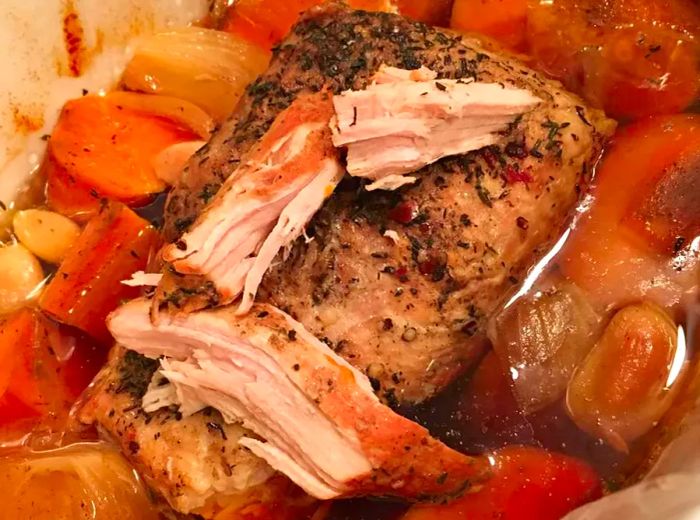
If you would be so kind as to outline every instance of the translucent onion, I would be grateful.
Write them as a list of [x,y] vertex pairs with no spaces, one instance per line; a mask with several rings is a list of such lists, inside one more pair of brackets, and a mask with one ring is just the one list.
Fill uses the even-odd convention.
[[208,140],[215,127],[215,123],[212,117],[200,107],[189,101],[169,96],[143,94],[134,92],[116,91],[109,94],[109,99],[122,106],[132,109],[149,113],[172,120],[191,130],[203,139]]
[[572,379],[567,390],[566,403],[569,414],[580,428],[607,441],[614,448],[626,452],[628,443],[650,430],[669,409],[678,391],[687,367],[685,338],[678,334],[678,328],[664,310],[652,304],[644,303],[627,306],[615,314],[598,341]]
[[572,284],[562,282],[555,290],[540,292],[522,298],[495,316],[489,324],[489,337],[506,373],[512,376],[515,396],[523,412],[527,414],[537,411],[563,397],[569,380],[576,367],[592,347],[600,330],[600,318],[577,287]]
[[118,452],[102,443],[90,444],[80,444],[51,451],[5,456],[0,463],[0,501],[3,505],[3,518],[25,518],[35,520],[74,519],[121,520],[135,518],[146,520],[158,520],[158,515],[137,475]]
[[217,121],[222,121],[230,114],[247,85],[266,69],[270,57],[268,52],[232,34],[209,29],[190,27],[157,34],[142,41],[124,72],[122,80],[127,89],[176,97],[190,101],[206,111]]

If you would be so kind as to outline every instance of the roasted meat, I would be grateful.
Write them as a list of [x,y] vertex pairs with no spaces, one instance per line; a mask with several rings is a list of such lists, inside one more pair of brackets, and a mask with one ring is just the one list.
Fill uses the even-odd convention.
[[443,157],[464,154],[495,143],[500,139],[498,133],[506,130],[513,121],[540,102],[526,90],[507,87],[502,84],[478,82],[461,79],[436,79],[437,73],[424,67],[415,71],[382,66],[366,89],[345,91],[333,98],[335,110],[333,144],[347,148],[346,161],[347,172],[353,176],[371,179],[373,183],[366,186],[367,191],[378,189],[393,189],[415,181],[417,176],[404,174],[415,172]]
[[150,300],[131,301],[113,313],[109,320],[109,327],[118,342],[150,358],[160,359],[160,376],[170,383],[161,387],[159,378],[144,399],[144,408],[153,409],[146,402],[161,401],[154,408],[176,404],[186,415],[213,406],[229,424],[239,422],[261,437],[243,435],[238,441],[315,497],[323,499],[370,494],[384,496],[392,495],[412,500],[455,495],[489,476],[489,462],[484,458],[473,458],[454,451],[430,436],[426,429],[397,414],[379,401],[366,377],[341,358],[289,316],[269,305],[257,304],[244,316],[236,316],[234,307],[162,316],[155,325],[149,317]]
[[244,157],[236,170],[187,232],[174,243],[164,248],[163,257],[176,273],[205,275],[218,293],[218,304],[228,304],[243,293],[240,311],[244,314],[251,306],[261,279],[280,250],[295,240],[344,175],[331,139],[330,121],[333,114],[331,93],[323,92],[301,95],[279,115],[259,143]]
[[267,481],[275,472],[265,462],[238,442],[244,435],[254,435],[238,424],[226,424],[220,413],[210,408],[187,417],[173,407],[160,409],[151,413],[144,412],[141,402],[157,366],[157,362],[121,348],[116,348],[111,352],[109,362],[100,372],[86,394],[78,412],[78,419],[85,423],[96,423],[102,434],[116,442],[150,487],[180,513],[189,513],[219,502],[225,503],[224,497],[240,495]]
[[[306,236],[264,276],[258,298],[286,311],[368,376],[387,402],[419,402],[439,391],[469,364],[484,343],[483,326],[500,299],[522,280],[527,270],[560,233],[587,183],[603,142],[614,126],[601,112],[586,108],[581,100],[508,56],[486,51],[477,40],[405,20],[397,15],[347,10],[331,3],[309,11],[276,51],[269,70],[253,83],[232,116],[187,166],[179,186],[170,194],[166,209],[166,237],[174,244],[187,232],[208,203],[285,108],[301,95],[328,88],[334,93],[365,90],[382,65],[408,70],[426,67],[443,79],[485,82],[525,90],[541,101],[535,108],[510,123],[494,144],[470,153],[445,158],[413,174],[419,181],[394,192],[367,192],[359,180],[343,181],[307,227]],[[156,296],[156,312],[182,312],[218,305],[222,296],[208,276],[183,274],[168,264]]]

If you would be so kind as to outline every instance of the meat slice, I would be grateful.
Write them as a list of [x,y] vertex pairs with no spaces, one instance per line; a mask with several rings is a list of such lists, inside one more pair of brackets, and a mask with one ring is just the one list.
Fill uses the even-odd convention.
[[[518,286],[530,268],[558,238],[589,182],[602,145],[615,126],[601,112],[587,108],[583,101],[509,56],[487,51],[476,39],[415,23],[390,14],[352,11],[326,3],[308,13],[278,48],[267,71],[248,90],[232,117],[218,130],[207,147],[192,157],[183,183],[171,192],[166,207],[166,236],[173,244],[203,210],[207,201],[201,195],[217,191],[285,108],[300,96],[328,87],[334,95],[367,89],[383,65],[403,70],[401,75],[419,81],[431,80],[431,70],[441,80],[477,81],[528,91],[542,101],[498,133],[496,142],[483,149],[441,159],[415,173],[418,182],[391,192],[364,190],[364,180],[345,179],[308,224],[306,234],[313,240],[297,239],[288,257],[280,255],[262,279],[257,299],[283,309],[355,367],[371,377],[380,397],[387,403],[416,403],[431,397],[468,367],[484,345],[486,322],[500,301]],[[206,276],[167,276],[156,297],[160,310],[177,312],[217,305],[221,297]]]
[[77,419],[86,424],[95,423],[104,435],[118,444],[126,457],[135,467],[151,489],[177,511],[184,513],[197,512],[208,518],[214,517],[204,514],[204,510],[215,510],[218,503],[223,507],[227,500],[240,500],[246,493],[259,488],[274,475],[273,469],[249,450],[239,444],[239,440],[254,434],[238,424],[227,424],[220,413],[212,409],[206,409],[185,418],[175,407],[161,409],[148,413],[141,406],[142,398],[158,364],[133,352],[117,347],[110,354],[110,359],[91,385],[77,410]]
[[255,305],[247,315],[237,317],[232,307],[162,317],[155,326],[149,318],[150,301],[143,299],[133,301],[121,307],[109,318],[109,327],[118,342],[150,358],[161,358],[160,374],[172,384],[171,397],[164,400],[164,406],[175,402],[191,413],[209,405],[219,410],[228,423],[240,422],[261,437],[244,436],[238,442],[280,471],[313,496],[323,499],[366,494],[391,495],[414,499],[456,494],[488,476],[488,461],[460,454],[432,438],[424,428],[396,414],[377,399],[367,378],[312,335],[287,314],[269,305]]
[[215,286],[221,304],[229,303],[243,293],[240,311],[245,312],[250,308],[263,275],[279,251],[297,238],[313,215],[332,192],[344,173],[332,145],[328,125],[333,112],[330,93],[322,92],[301,96],[281,113],[257,146],[244,158],[207,207],[180,239],[164,248],[162,256],[170,264],[169,273],[194,274],[204,276]]
[[372,84],[362,90],[349,90],[333,97],[336,114],[333,126],[333,141],[335,145],[347,147],[347,172],[353,176],[375,180],[366,189],[394,189],[416,180],[415,176],[401,176],[406,173],[415,172],[444,157],[462,154],[494,144],[499,140],[496,133],[504,130],[519,116],[533,108],[540,101],[526,90],[506,86],[502,84],[449,79],[433,79],[437,75],[424,68],[412,76],[409,71],[383,66]]

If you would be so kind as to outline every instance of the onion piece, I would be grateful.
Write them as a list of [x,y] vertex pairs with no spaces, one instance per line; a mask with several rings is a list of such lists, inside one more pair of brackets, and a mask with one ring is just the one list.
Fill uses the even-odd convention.
[[145,520],[157,520],[160,516],[150,500],[148,493],[135,472],[115,449],[103,443],[84,443],[49,451],[22,453],[5,456],[0,463],[0,500],[3,504],[3,518],[30,518],[34,520],[52,520],[57,518],[119,520],[129,518],[137,518]]
[[525,414],[533,413],[554,402],[564,395],[569,379],[577,366],[591,349],[600,331],[601,319],[577,287],[570,283],[560,282],[555,289],[526,296],[497,314],[489,323],[488,334],[505,372],[512,377],[514,393],[519,406]]
[[115,91],[108,94],[109,98],[120,106],[152,114],[172,120],[191,130],[203,139],[208,140],[216,125],[211,116],[197,105],[187,100],[169,96],[144,94],[135,92]]
[[180,98],[190,101],[205,110],[219,123],[229,115],[248,84],[267,68],[270,56],[268,52],[235,35],[210,29],[188,27],[157,34],[141,41],[123,74],[122,82],[128,89]]
[[177,143],[170,146],[165,149],[156,156],[153,161],[154,169],[157,177],[168,185],[175,185],[181,177],[184,167],[191,156],[207,142],[203,141],[186,141],[188,142]]

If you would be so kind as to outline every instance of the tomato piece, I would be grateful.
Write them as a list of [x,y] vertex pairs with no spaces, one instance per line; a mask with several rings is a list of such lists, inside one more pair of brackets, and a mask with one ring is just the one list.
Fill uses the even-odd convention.
[[[673,280],[683,276],[684,272],[660,271],[675,253],[678,246],[686,247],[700,231],[697,206],[693,203],[699,196],[696,170],[682,166],[695,164],[700,147],[700,115],[683,114],[649,118],[624,128],[618,132],[599,169],[593,192],[595,199],[590,211],[584,216],[562,252],[560,266],[566,276],[591,294],[598,296],[602,304],[615,304],[642,296],[638,290],[641,281],[658,278],[663,274],[668,278],[667,282],[657,284],[659,290],[668,290],[675,293],[668,297],[672,304],[684,290],[673,286]],[[620,298],[620,290],[629,296]]]
[[510,446],[493,453],[494,474],[481,490],[467,494],[446,505],[418,505],[411,508],[401,520],[491,520],[495,518],[502,520],[558,520],[572,510],[602,495],[601,481],[595,471],[586,464],[576,459],[537,448]]
[[[49,186],[48,191],[50,202],[56,209],[86,206],[87,210],[96,208],[94,200],[105,197],[131,204],[141,204],[149,199],[152,195],[165,189],[163,182],[157,177],[152,163],[157,154],[172,144],[197,139],[195,134],[166,119],[122,106],[110,96],[94,96],[90,95],[70,101],[65,104],[49,142]],[[73,195],[76,199],[75,203],[69,204]]]
[[460,31],[475,32],[490,36],[510,48],[517,50],[524,50],[527,18],[527,0],[455,0],[452,12],[450,26]]
[[74,246],[69,252],[55,275],[44,291],[39,301],[40,308],[57,321],[73,326],[104,342],[108,342],[110,337],[105,324],[105,318],[124,299],[132,298],[138,295],[138,289],[125,286],[120,281],[127,279],[135,272],[145,268],[151,255],[155,253],[160,243],[159,234],[151,225],[121,203],[110,203],[103,208],[100,213],[89,222]]

